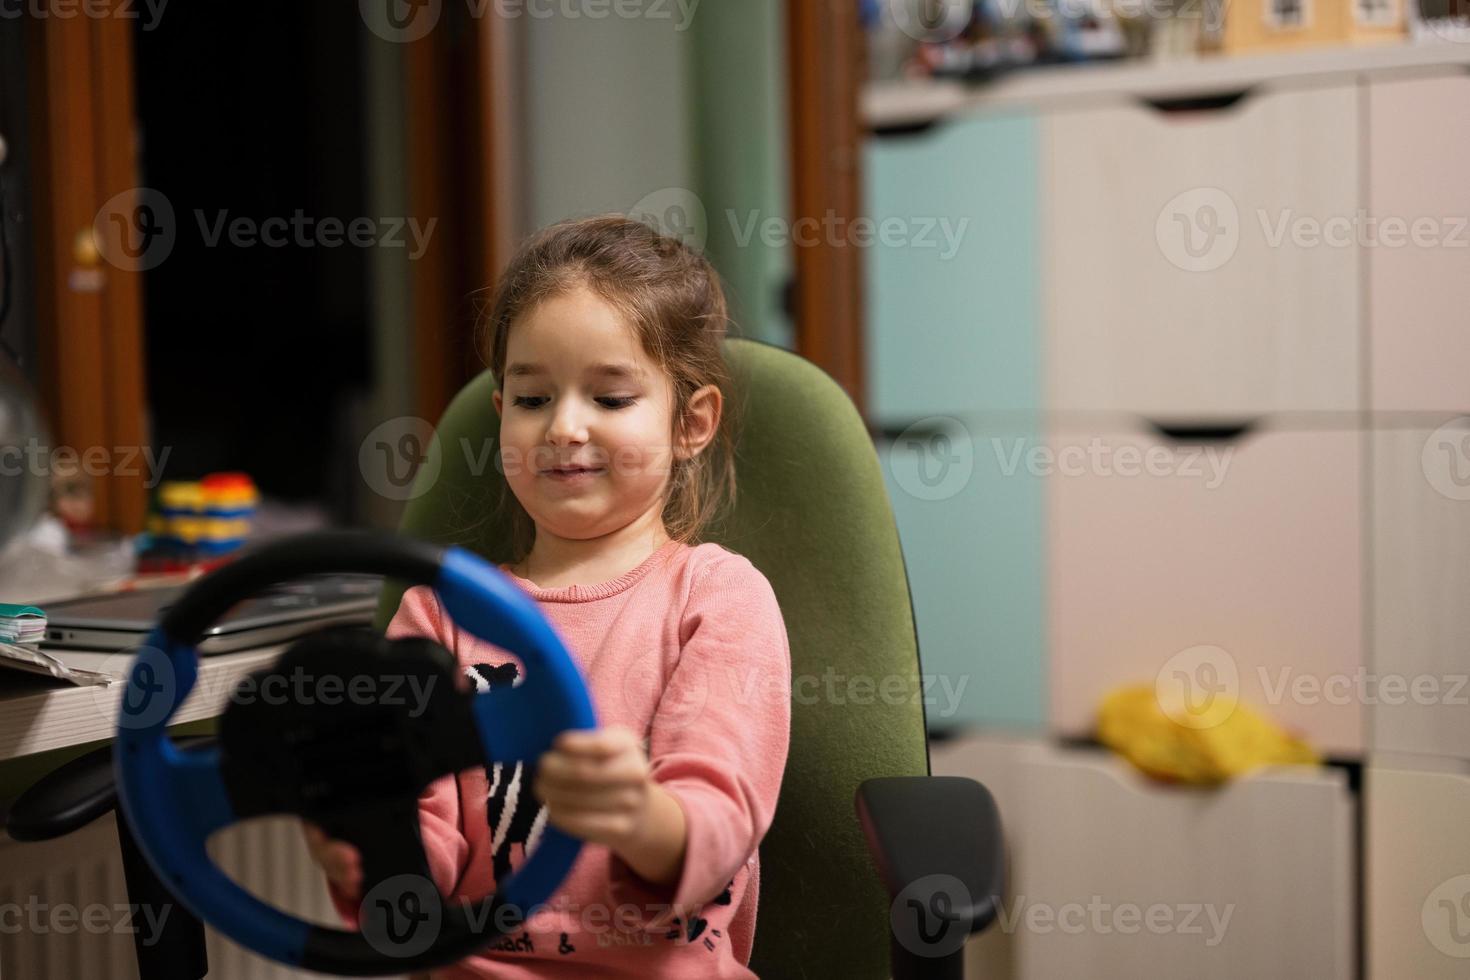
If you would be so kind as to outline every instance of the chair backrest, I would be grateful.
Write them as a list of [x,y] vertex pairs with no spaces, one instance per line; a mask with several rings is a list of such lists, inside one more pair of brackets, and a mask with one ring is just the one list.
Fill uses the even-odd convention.
[[[876,776],[928,774],[928,765],[916,634],[903,557],[876,450],[854,405],[835,381],[814,364],[780,347],[733,337],[724,346],[735,384],[728,410],[738,413],[737,503],[725,520],[703,536],[747,557],[770,580],[783,612],[792,653],[793,693],[791,745],[775,822],[761,846],[760,899],[752,969],[771,978],[888,977],[888,900],[874,872],[853,807],[858,783]],[[500,425],[491,398],[495,383],[487,370],[464,387],[446,411],[403,517],[400,531],[437,543],[462,545],[497,563],[510,560],[510,522],[498,504],[508,488],[493,462]],[[378,628],[385,627],[401,600],[402,583],[389,582],[379,607]]]

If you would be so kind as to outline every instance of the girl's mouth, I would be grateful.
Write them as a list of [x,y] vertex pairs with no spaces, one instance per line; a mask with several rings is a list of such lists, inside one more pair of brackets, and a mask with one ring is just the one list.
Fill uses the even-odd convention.
[[555,480],[566,482],[576,481],[589,479],[603,472],[602,468],[573,467],[569,468],[556,468],[543,471],[543,475]]

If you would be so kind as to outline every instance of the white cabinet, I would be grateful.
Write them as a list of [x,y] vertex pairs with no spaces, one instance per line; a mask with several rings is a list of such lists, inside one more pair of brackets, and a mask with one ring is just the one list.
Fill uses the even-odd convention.
[[1377,223],[1373,246],[1369,247],[1372,408],[1376,411],[1470,412],[1470,182],[1465,179],[1470,153],[1470,74],[1461,73],[1429,78],[1375,78],[1369,86],[1369,209]]
[[1367,980],[1432,980],[1464,977],[1470,967],[1470,833],[1470,762],[1447,765],[1441,770],[1414,768],[1397,759],[1366,767],[1364,778],[1366,850],[1366,930]]
[[1333,980],[1354,975],[1354,807],[1345,772],[1331,768],[1285,767],[1263,771],[1218,788],[1181,788],[1151,783],[1122,761],[1102,751],[1058,748],[1038,742],[971,737],[933,746],[930,757],[934,773],[971,777],[989,786],[997,801],[1007,842],[1008,880],[1001,921],[970,943],[970,975],[1028,980],[1135,980],[1141,978]]
[[1361,571],[1360,435],[1351,431],[1259,431],[1231,440],[1190,445],[1133,427],[1090,431],[1056,427],[1049,439],[1056,465],[1046,484],[1051,713],[1054,730],[1070,735],[1090,734],[1100,700],[1116,687],[1140,683],[1194,684],[1187,695],[1230,694],[1302,734],[1318,749],[1353,753],[1363,746]]
[[1347,412],[1358,408],[1360,328],[1359,248],[1342,224],[1357,213],[1360,197],[1358,95],[1352,83],[1264,90],[1226,108],[1200,113],[1166,113],[1130,102],[1049,112],[1043,126],[1044,403],[1053,410],[1117,410],[1165,418],[1231,418],[1275,412]]
[[1371,441],[1372,653],[1375,681],[1370,703],[1371,745],[1376,750],[1470,757],[1470,417],[1456,416],[1417,424],[1382,422],[1367,436]]

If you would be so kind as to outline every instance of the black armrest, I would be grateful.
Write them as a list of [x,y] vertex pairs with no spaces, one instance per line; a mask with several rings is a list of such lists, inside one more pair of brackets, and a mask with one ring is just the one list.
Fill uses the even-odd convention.
[[[68,762],[41,778],[14,801],[6,817],[7,832],[17,841],[43,841],[72,833],[114,809],[117,803],[111,743]],[[174,740],[181,748],[211,743],[214,736],[193,736]]]
[[976,781],[958,777],[884,777],[863,781],[854,801],[876,867],[893,903],[890,916],[893,975],[896,980],[919,977],[963,977],[963,940],[994,922],[1004,888],[1004,845],[999,813],[990,791]]
[[8,834],[17,841],[43,841],[66,835],[80,829],[113,809],[117,800],[110,744],[76,758],[45,775],[13,802],[6,819]]

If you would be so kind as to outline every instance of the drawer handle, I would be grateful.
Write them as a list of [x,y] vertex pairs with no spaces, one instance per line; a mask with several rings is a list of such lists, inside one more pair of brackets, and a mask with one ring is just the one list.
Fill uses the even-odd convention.
[[1222,111],[1235,106],[1253,94],[1253,89],[1248,87],[1239,90],[1208,95],[1153,97],[1141,97],[1141,101],[1156,111],[1168,115],[1187,113],[1214,112]]
[[951,428],[941,424],[913,425],[906,426],[888,425],[870,425],[868,427],[870,437],[875,441],[896,442],[905,435],[918,438],[931,440],[938,436],[952,434]]
[[1202,423],[1173,423],[1149,419],[1146,424],[1163,438],[1178,444],[1195,444],[1229,442],[1243,439],[1258,427],[1260,420],[1248,419],[1232,422]]
[[895,123],[881,124],[870,129],[870,135],[876,139],[893,140],[898,140],[922,136],[937,128],[939,117],[936,116]]

